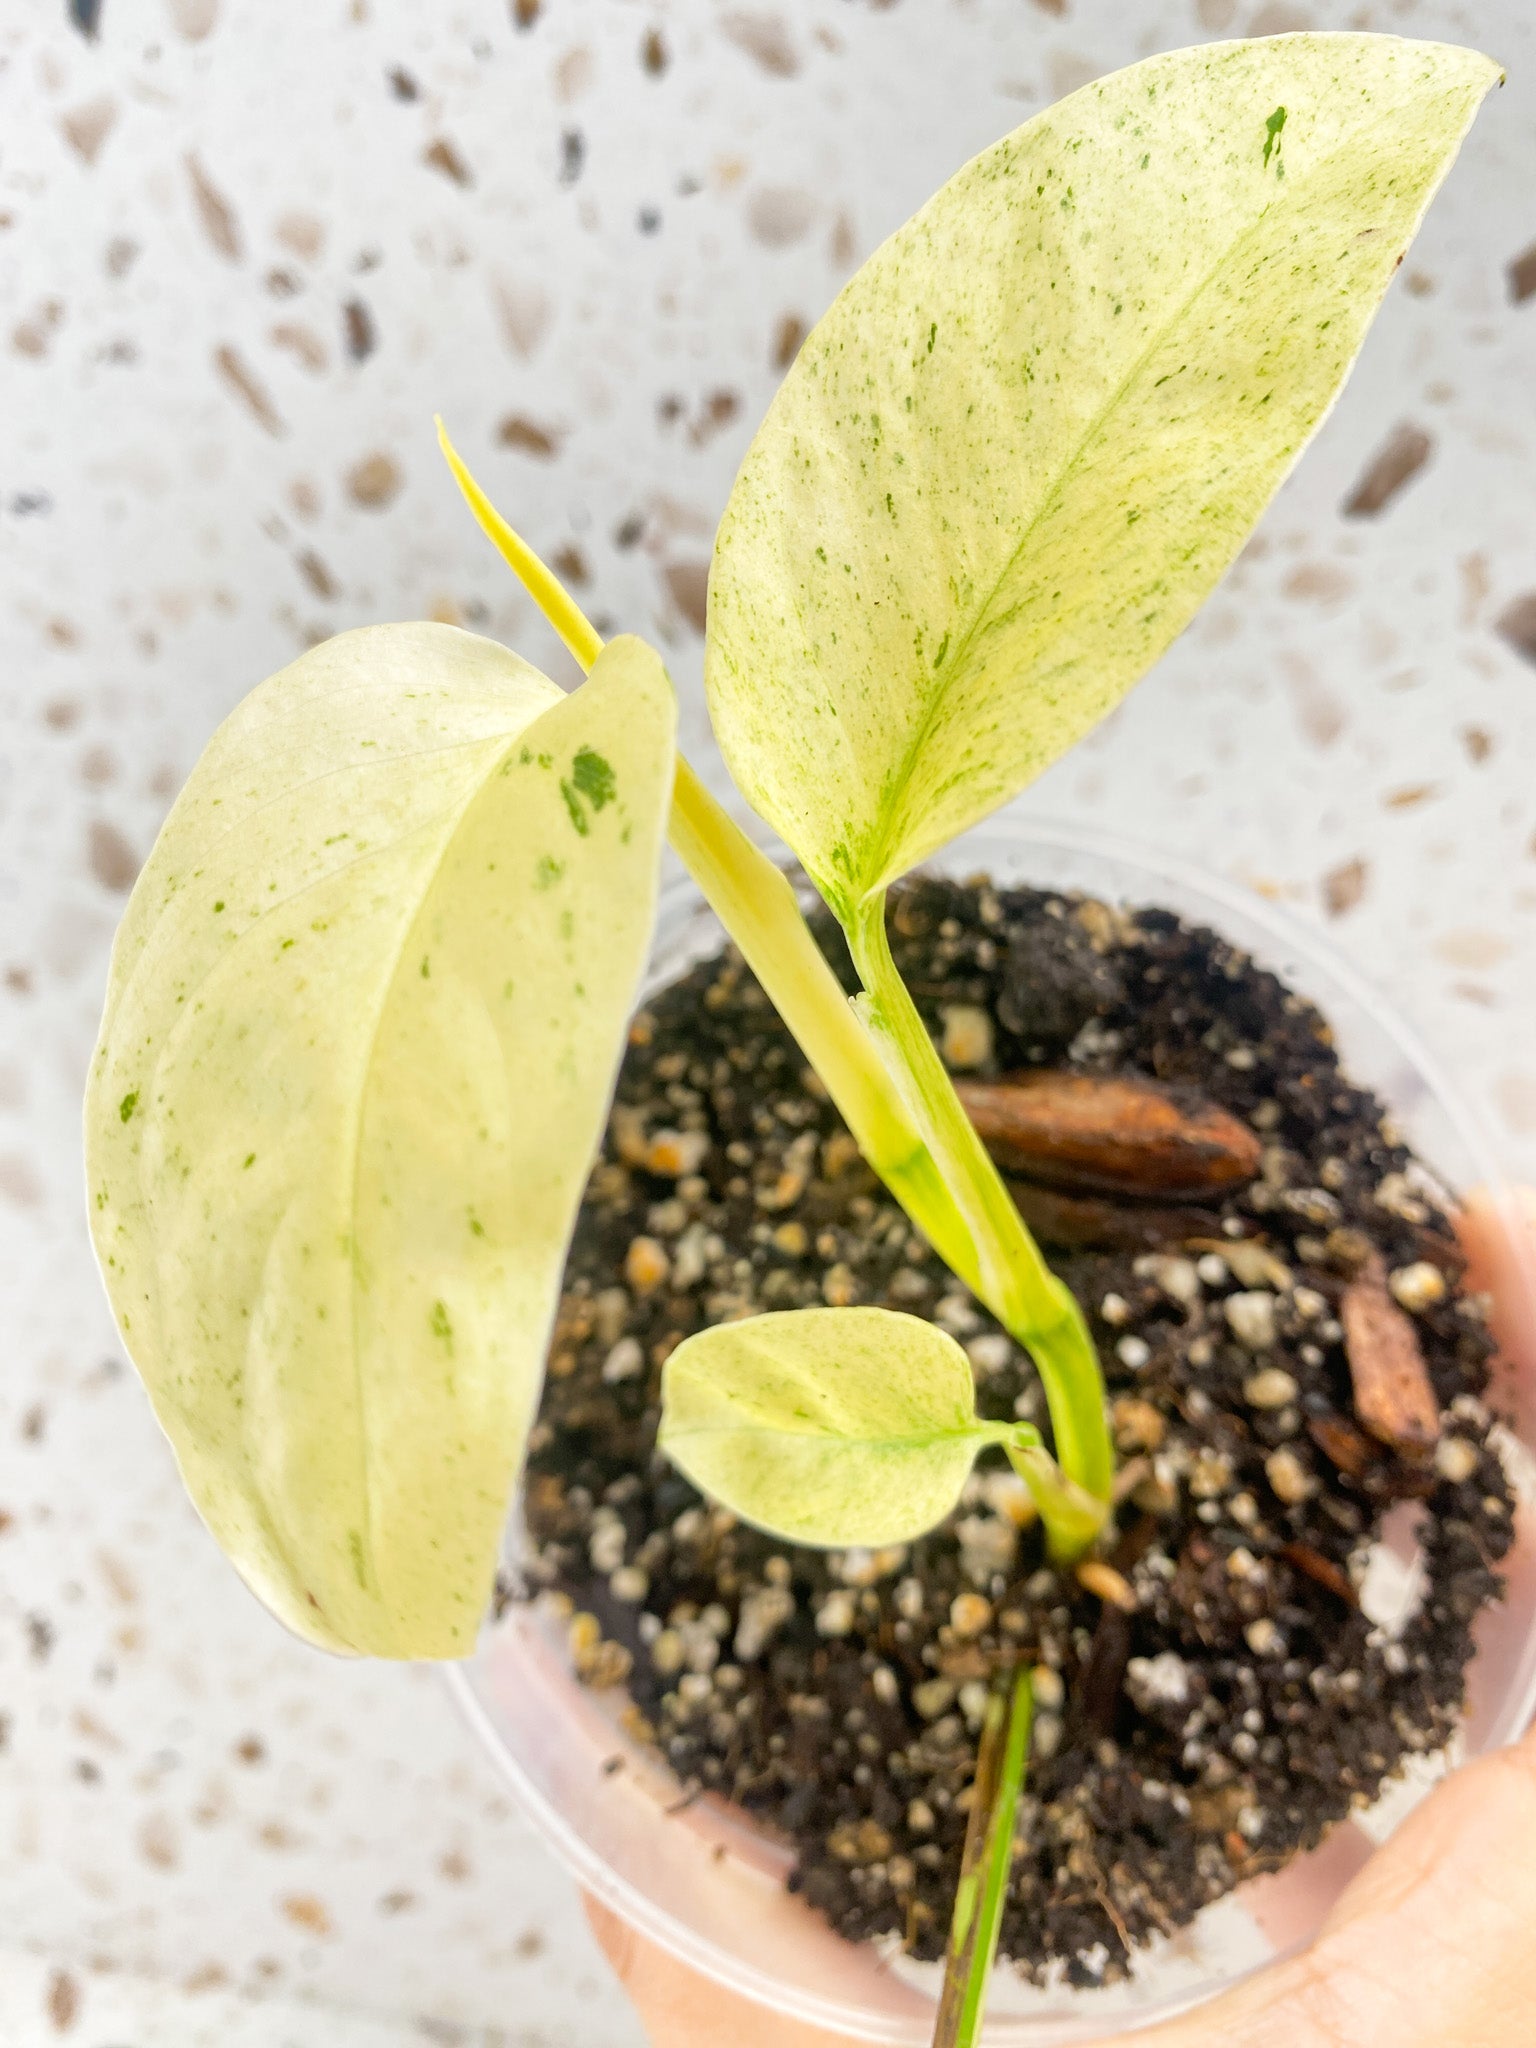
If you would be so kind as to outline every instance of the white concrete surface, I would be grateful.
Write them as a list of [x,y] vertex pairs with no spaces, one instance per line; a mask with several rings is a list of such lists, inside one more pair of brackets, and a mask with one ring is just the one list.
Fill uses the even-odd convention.
[[[114,1336],[86,1247],[76,1110],[113,928],[135,866],[212,725],[243,691],[318,635],[375,618],[432,614],[476,625],[567,674],[460,507],[431,442],[439,408],[508,510],[546,551],[575,550],[593,613],[663,639],[685,695],[690,748],[707,752],[692,605],[733,468],[774,386],[785,323],[813,318],[851,267],[965,157],[1064,89],[1141,53],[1218,32],[1366,25],[1483,43],[1511,66],[1398,285],[1348,396],[1225,589],[1125,709],[1037,792],[1042,811],[1110,822],[1258,883],[1323,919],[1419,1022],[1493,1120],[1510,1166],[1536,1173],[1535,672],[1495,623],[1536,581],[1536,298],[1512,302],[1506,267],[1536,240],[1536,14],[1526,1],[1151,0],[547,0],[522,30],[512,0],[105,0],[96,44],[66,27],[64,0],[0,0],[0,1220],[5,1311],[0,1417],[0,2038],[118,2048],[469,2041],[638,2043],[560,1877],[506,1801],[429,1672],[335,1665],[290,1642],[249,1600],[200,1531]],[[1340,508],[1375,450],[1405,420],[1433,437],[1430,461],[1376,519],[1344,519]]]

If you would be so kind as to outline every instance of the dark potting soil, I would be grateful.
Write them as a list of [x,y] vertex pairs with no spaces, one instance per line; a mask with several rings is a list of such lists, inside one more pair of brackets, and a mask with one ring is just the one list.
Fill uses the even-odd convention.
[[[1021,1652],[1035,1666],[1036,1740],[1000,1946],[1031,1973],[1060,1961],[1079,1985],[1123,1976],[1136,1946],[1316,1840],[1411,1756],[1443,1747],[1459,1713],[1473,1617],[1498,1593],[1513,1504],[1482,1400],[1490,1351],[1483,1303],[1467,1293],[1443,1201],[1371,1095],[1347,1080],[1318,1012],[1210,930],[1062,896],[919,879],[892,897],[895,959],[950,1063],[978,1079],[1044,1065],[1189,1087],[1246,1123],[1263,1144],[1257,1178],[1197,1204],[1019,1193],[1086,1312],[1102,1355],[1122,1464],[1116,1530],[1092,1584],[1048,1566],[1024,1489],[994,1452],[981,1462],[954,1517],[922,1541],[885,1552],[814,1552],[771,1539],[711,1507],[655,1450],[661,1363],[685,1334],[746,1313],[826,1303],[881,1304],[931,1318],[966,1345],[983,1414],[1047,1420],[1030,1361],[933,1255],[868,1169],[759,987],[732,950],[700,964],[638,1017],[571,1254],[528,1476],[529,1586],[568,1612],[575,1664],[590,1684],[627,1687],[631,1728],[655,1741],[684,1786],[731,1800],[795,1848],[794,1886],[850,1939],[895,1935],[920,1959],[942,1956],[989,1674]],[[1375,1249],[1415,1330],[1443,1418],[1433,1456],[1399,1454],[1358,1427],[1340,1297]],[[1385,1514],[1417,1502],[1426,1590],[1406,1621],[1386,1617],[1362,1571]],[[818,931],[848,987],[854,980],[834,927]]]

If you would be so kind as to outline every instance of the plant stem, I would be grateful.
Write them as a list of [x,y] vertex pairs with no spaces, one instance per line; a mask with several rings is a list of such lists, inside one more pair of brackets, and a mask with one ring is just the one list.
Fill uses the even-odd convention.
[[[909,1078],[908,1106],[936,1158],[977,1247],[982,1295],[1009,1331],[1031,1351],[1044,1386],[1053,1424],[1057,1460],[1067,1476],[1099,1502],[1109,1500],[1114,1468],[1098,1356],[1074,1296],[1046,1264],[968,1116],[891,956],[885,921],[884,891],[859,904],[845,922],[854,961],[870,1000],[872,1022],[894,1045],[898,1071]],[[1064,1528],[1052,1527],[1054,1504],[1036,1497],[1058,1555],[1069,1556],[1084,1546]]]
[[972,1800],[953,1915],[943,1988],[933,2038],[933,2048],[974,2048],[980,2037],[989,1980],[995,1957],[1012,1858],[1017,1808],[1025,1777],[1033,1712],[1032,1692],[1028,1670],[1018,1666],[995,1686],[988,1700],[971,1791]]
[[[975,1292],[982,1284],[971,1236],[942,1174],[898,1093],[875,1044],[851,1007],[809,928],[787,877],[739,828],[680,754],[677,760],[668,837],[825,1086],[864,1156],[947,1265]],[[477,520],[586,673],[602,650],[602,638],[557,578],[496,510],[437,421],[441,451]]]

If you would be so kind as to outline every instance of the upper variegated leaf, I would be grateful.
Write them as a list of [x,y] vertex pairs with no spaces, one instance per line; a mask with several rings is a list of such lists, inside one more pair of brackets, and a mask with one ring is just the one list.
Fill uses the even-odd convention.
[[841,909],[884,885],[1025,786],[1106,712],[1180,632],[1230,563],[1337,394],[1385,289],[1498,68],[1471,50],[1378,36],[1305,34],[1207,46],[1161,55],[1084,87],[969,163],[863,266],[807,340],[746,457],[717,538],[711,578],[706,676],[715,728],[737,783]]

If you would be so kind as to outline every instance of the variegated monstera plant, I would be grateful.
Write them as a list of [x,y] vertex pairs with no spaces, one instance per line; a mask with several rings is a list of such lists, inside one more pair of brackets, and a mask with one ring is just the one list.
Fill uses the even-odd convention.
[[567,1244],[604,1118],[651,933],[663,836],[677,848],[828,1087],[866,1157],[944,1258],[1034,1356],[1047,1392],[1053,1436],[976,1421],[964,1355],[929,1325],[868,1308],[765,1316],[691,1337],[667,1363],[663,1445],[698,1483],[747,1518],[808,1544],[893,1541],[930,1527],[952,1507],[978,1445],[1001,1441],[1033,1489],[1057,1554],[1082,1550],[1102,1523],[1113,1477],[1097,1359],[1074,1300],[1044,1264],[971,1127],[888,951],[883,910],[890,883],[1026,785],[1106,713],[1191,620],[1335,399],[1365,331],[1497,68],[1469,50],[1362,35],[1299,35],[1164,54],[1084,88],[974,159],[866,263],[809,337],[748,452],[716,537],[705,678],[719,744],[744,796],[791,847],[845,929],[865,993],[846,1003],[781,873],[735,828],[676,753],[674,696],[659,656],[628,636],[605,646],[452,459],[472,504],[591,673],[569,696],[501,646],[437,624],[381,625],[332,638],[254,691],[216,733],[161,832],[119,932],[87,1106],[90,1219],[117,1320],[202,1515],[246,1581],[294,1631],[334,1651],[453,1658],[473,1647],[538,1394]]

